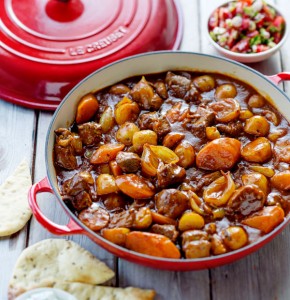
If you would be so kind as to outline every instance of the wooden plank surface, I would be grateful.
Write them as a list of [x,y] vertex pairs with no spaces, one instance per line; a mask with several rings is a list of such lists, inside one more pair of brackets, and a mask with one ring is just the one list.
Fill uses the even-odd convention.
[[[65,237],[73,240],[90,251],[97,257],[106,262],[110,267],[116,271],[116,278],[107,284],[123,286],[133,286],[156,289],[157,295],[156,300],[183,300],[187,299],[210,300],[244,299],[283,300],[290,300],[290,230],[289,225],[278,237],[257,252],[237,262],[221,267],[209,270],[186,272],[171,272],[152,269],[137,265],[115,257],[102,249],[86,237],[80,235]],[[23,158],[27,159],[31,167],[34,183],[46,176],[46,170],[44,158],[45,137],[52,113],[46,112],[37,112],[13,105],[0,100],[0,184],[4,181],[13,171]],[[220,0],[180,0],[184,16],[184,36],[181,46],[181,50],[198,52],[219,55],[211,46],[206,35],[206,21],[213,8],[224,1]],[[57,238],[44,229],[33,218],[28,227],[18,233],[7,238],[0,238],[0,253],[1,257],[0,280],[0,299],[7,300],[7,286],[16,258],[25,247],[47,238]],[[281,51],[265,62],[249,65],[264,74],[269,75],[283,71],[290,71],[290,40],[289,37]],[[66,224],[67,219],[53,195],[45,193],[38,196],[40,206],[49,218],[59,224]],[[278,0],[274,2],[285,12],[290,24],[290,0]],[[290,83],[285,83],[281,85],[290,96]]]

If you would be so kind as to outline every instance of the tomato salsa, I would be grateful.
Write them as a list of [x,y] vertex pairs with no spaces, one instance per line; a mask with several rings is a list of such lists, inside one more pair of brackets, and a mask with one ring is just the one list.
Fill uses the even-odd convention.
[[231,51],[241,53],[257,53],[265,51],[277,45],[281,40],[283,36],[285,27],[285,21],[283,17],[277,13],[275,9],[262,0],[235,1],[230,2],[225,5],[218,8],[211,14],[208,24],[208,28],[211,38],[220,46]]
[[289,123],[265,98],[249,85],[238,80],[221,74],[177,71],[170,71],[158,74],[133,77],[98,91],[94,91],[77,100],[75,121],[70,127],[55,129],[54,161],[60,193],[65,203],[83,224],[113,243],[131,250],[158,257],[191,259],[223,254],[241,248],[258,240],[282,223],[290,208],[290,154]]

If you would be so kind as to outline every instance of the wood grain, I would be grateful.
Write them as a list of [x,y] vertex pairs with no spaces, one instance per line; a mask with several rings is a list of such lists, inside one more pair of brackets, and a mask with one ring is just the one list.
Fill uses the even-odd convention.
[[[88,250],[116,271],[116,278],[107,284],[121,287],[134,286],[144,288],[155,289],[157,293],[156,300],[185,300],[189,299],[206,300],[261,300],[290,300],[290,230],[289,226],[271,242],[258,251],[232,264],[208,270],[185,272],[161,271],[137,265],[115,257],[95,244],[86,237],[78,235],[61,237],[73,240]],[[45,142],[47,130],[52,116],[51,112],[41,112],[25,109],[0,100],[0,183],[10,175],[23,158],[27,159],[31,167],[34,182],[37,182],[46,176],[45,155]],[[200,52],[208,54],[219,55],[209,42],[206,32],[206,24],[208,16],[214,7],[224,2],[223,0],[179,0],[184,18],[184,34],[180,49],[186,51]],[[15,261],[22,250],[27,246],[48,238],[60,238],[46,231],[33,217],[30,223],[24,230],[10,237],[0,239],[1,266],[0,271],[0,299],[7,300],[7,286]],[[290,37],[280,51],[268,60],[264,62],[248,65],[263,74],[270,75],[283,71],[290,71]],[[40,207],[46,216],[58,224],[66,224],[68,219],[54,195],[43,193],[38,196]],[[290,0],[277,0],[273,2],[286,14],[288,23],[290,24]],[[279,85],[290,95],[290,81]]]

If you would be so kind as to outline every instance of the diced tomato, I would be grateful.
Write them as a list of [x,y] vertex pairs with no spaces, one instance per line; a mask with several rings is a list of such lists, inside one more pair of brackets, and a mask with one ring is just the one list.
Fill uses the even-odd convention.
[[253,1],[251,0],[239,0],[239,2],[244,3],[248,6],[252,4]]
[[257,53],[265,51],[269,49],[269,46],[264,45],[260,44],[261,45],[257,45],[256,50]]
[[245,30],[249,28],[250,23],[250,19],[248,18],[243,18],[241,28],[241,30]]
[[285,21],[283,17],[281,16],[277,16],[274,20],[272,24],[273,26],[277,28],[278,31],[281,31],[283,28]]
[[273,13],[273,12],[270,8],[270,7],[265,4],[263,6],[263,11],[265,15],[265,20],[268,21],[273,21],[275,17],[275,13]]
[[210,31],[214,29],[214,28],[218,26],[218,21],[219,21],[218,17],[219,13],[218,10],[215,10],[211,16],[210,15],[209,22],[209,27]]
[[223,21],[229,18],[232,18],[232,14],[229,10],[228,8],[222,7],[219,10],[219,20],[223,20]]
[[250,38],[246,37],[248,38],[245,38],[238,42],[235,46],[231,48],[231,51],[241,53],[245,53],[250,49],[250,45],[249,42]]

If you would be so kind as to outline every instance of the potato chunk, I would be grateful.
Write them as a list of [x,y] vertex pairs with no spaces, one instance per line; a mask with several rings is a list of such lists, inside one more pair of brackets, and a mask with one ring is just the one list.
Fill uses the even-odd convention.
[[257,115],[250,118],[245,121],[244,131],[249,134],[257,136],[265,136],[269,133],[270,127],[270,125],[266,118],[262,116],[257,116]]
[[232,250],[235,250],[240,248],[244,246],[248,243],[248,236],[246,232],[242,227],[238,226],[231,226],[222,231],[223,241],[226,246]]
[[240,158],[240,151],[241,143],[237,139],[231,138],[220,138],[212,141],[205,145],[198,153],[196,157],[196,163],[198,167],[202,169],[215,171],[218,170],[226,170],[232,168]]
[[283,171],[275,174],[271,179],[271,182],[274,187],[280,190],[285,191],[289,191],[290,189],[290,172],[288,169],[287,171]]
[[272,157],[272,153],[271,144],[269,140],[263,137],[260,137],[249,143],[245,145],[242,149],[241,154],[244,159],[250,162],[263,163],[270,159]]

